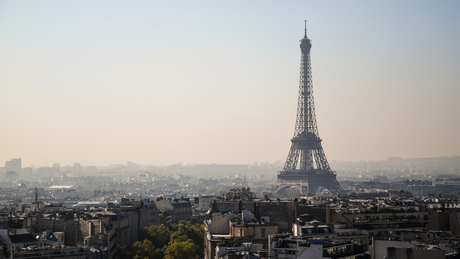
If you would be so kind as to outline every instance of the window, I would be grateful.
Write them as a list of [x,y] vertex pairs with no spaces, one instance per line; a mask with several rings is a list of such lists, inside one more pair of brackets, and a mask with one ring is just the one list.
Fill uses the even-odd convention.
[[265,237],[265,230],[263,227],[261,230],[261,237]]

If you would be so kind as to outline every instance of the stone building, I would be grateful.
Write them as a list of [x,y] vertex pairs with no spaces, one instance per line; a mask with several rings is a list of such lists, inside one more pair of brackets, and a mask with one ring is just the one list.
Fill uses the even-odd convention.
[[454,235],[460,235],[460,220],[459,218],[460,214],[459,212],[447,211],[431,211],[429,214],[429,223],[427,226],[427,230],[440,231],[449,231]]
[[404,241],[382,240],[375,240],[371,248],[370,253],[373,258],[402,259],[416,259],[420,258],[441,259],[449,259],[460,258],[458,250],[443,246],[433,245],[417,241]]
[[232,211],[236,213],[241,213],[244,209],[253,213],[256,220],[260,222],[264,220],[269,220],[269,222],[278,224],[280,232],[288,232],[292,231],[292,225],[296,218],[296,209],[297,203],[294,201],[246,201],[241,200],[235,201],[220,201],[214,200],[211,207],[211,213],[217,212],[221,212]]
[[300,237],[294,237],[287,235],[271,235],[269,238],[270,249],[269,250],[269,258],[285,258],[308,259],[333,258],[339,258],[356,259],[363,258],[365,253],[361,247],[352,241],[329,241],[328,239],[320,238],[307,239]]
[[234,247],[239,243],[247,243],[258,244],[266,250],[267,246],[268,235],[279,233],[279,225],[270,221],[268,217],[264,218],[264,221],[258,220],[253,213],[247,210],[243,210],[242,212],[237,214],[233,212],[224,212],[220,213],[216,212],[209,216],[209,219],[205,221],[205,259],[215,258],[217,252],[216,248],[220,246],[223,247]]
[[192,218],[193,214],[192,206],[188,198],[174,199],[168,199],[158,198],[155,202],[156,205],[158,209],[162,210],[166,210],[169,212],[170,218],[169,222],[166,222],[170,224],[176,223],[182,220],[187,220],[191,218]]
[[24,219],[23,228],[37,232],[55,233],[62,232],[63,236],[62,242],[65,246],[92,247],[100,247],[88,250],[91,255],[90,257],[113,258],[117,245],[131,245],[137,241],[142,230],[146,227],[154,223],[158,217],[158,211],[154,203],[147,201],[124,200],[121,206],[116,206],[110,203],[107,209],[100,209],[84,211],[80,210],[54,211],[53,214],[30,214]]
[[[372,213],[366,212],[349,212],[345,213],[341,212],[337,212],[331,209],[327,213],[328,222],[337,226],[341,233],[354,233],[352,237],[346,238],[347,239],[362,240],[364,245],[371,243],[372,238],[386,238],[393,237],[398,230],[426,230],[429,220],[429,212],[418,211],[408,212],[401,211],[387,212],[376,212]],[[363,237],[364,233],[367,237],[364,241]]]

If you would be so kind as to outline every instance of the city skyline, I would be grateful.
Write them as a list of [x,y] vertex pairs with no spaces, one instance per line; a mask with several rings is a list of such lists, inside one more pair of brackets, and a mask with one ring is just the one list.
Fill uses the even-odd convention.
[[55,163],[103,166],[128,161],[143,164],[206,163],[239,164],[284,161],[289,148],[295,121],[299,79],[299,41],[303,36],[304,22],[307,18],[308,35],[312,42],[312,72],[318,128],[328,160],[381,160],[391,156],[408,158],[460,155],[459,83],[460,51],[457,46],[460,39],[460,4],[456,2],[391,2],[379,3],[306,2],[285,3],[260,1],[249,2],[153,3],[145,1],[130,3],[115,1],[110,3],[85,1],[75,2],[44,1],[33,3],[2,1],[0,5],[0,68],[3,72],[0,89],[0,116],[3,122],[0,131],[0,157],[4,162],[21,156],[24,168],[31,164],[38,166]]

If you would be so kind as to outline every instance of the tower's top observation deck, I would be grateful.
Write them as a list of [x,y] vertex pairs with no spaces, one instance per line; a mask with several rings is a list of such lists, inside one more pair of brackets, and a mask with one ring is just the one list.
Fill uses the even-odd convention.
[[303,37],[300,41],[301,43],[300,45],[301,51],[307,51],[309,52],[311,48],[311,41],[307,36],[307,31],[306,22],[307,22],[305,19],[305,30],[304,39]]
[[312,44],[311,46],[311,40],[305,36],[304,38],[300,40],[301,44],[300,42],[300,47],[302,51],[307,51],[309,52],[311,48]]

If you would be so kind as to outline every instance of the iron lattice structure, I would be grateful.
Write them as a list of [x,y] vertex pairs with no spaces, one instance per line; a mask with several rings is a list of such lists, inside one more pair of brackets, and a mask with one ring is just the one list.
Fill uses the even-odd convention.
[[331,169],[324,153],[318,131],[316,119],[313,92],[310,52],[312,46],[305,29],[305,37],[300,41],[301,55],[301,62],[299,92],[296,122],[295,127],[294,136],[291,140],[292,144],[285,164],[282,170],[279,174],[277,183],[275,184],[276,192],[280,192],[286,188],[293,187],[305,192],[314,193],[322,186],[333,193],[339,193],[342,189],[340,185],[337,181],[334,173]]

